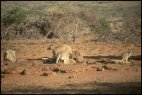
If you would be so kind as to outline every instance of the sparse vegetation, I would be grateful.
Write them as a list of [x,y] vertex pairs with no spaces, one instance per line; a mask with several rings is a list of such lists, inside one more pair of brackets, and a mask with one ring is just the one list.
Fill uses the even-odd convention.
[[[101,41],[106,42],[112,42],[116,41],[125,42],[131,42],[136,40],[140,43],[140,35],[138,35],[142,32],[140,30],[141,24],[140,19],[141,17],[140,6],[139,2],[129,2],[125,3],[121,2],[114,3],[116,2],[85,2],[87,3],[79,2],[44,2],[40,5],[36,2],[32,4],[31,3],[23,2],[23,5],[19,5],[21,4],[16,2],[12,4],[16,6],[10,7],[10,3],[8,8],[12,8],[8,10],[2,15],[1,29],[2,39],[50,39],[55,38],[63,42],[64,43],[73,41],[73,42],[77,41],[75,40],[84,34],[93,33],[95,34],[93,35],[98,35],[98,39],[93,41],[97,42]],[[114,23],[113,25],[119,21],[123,23],[120,30],[119,29],[117,33],[114,33],[110,26],[110,22]],[[112,20],[116,18],[119,17],[118,21],[115,20],[114,21]],[[131,37],[132,33],[133,35],[133,40]],[[119,6],[118,4],[122,5],[124,6]],[[131,31],[137,31],[135,32],[131,33],[133,32]],[[5,3],[2,4],[6,4],[6,1]],[[4,9],[3,6],[2,9]],[[108,5],[110,6],[105,6]]]

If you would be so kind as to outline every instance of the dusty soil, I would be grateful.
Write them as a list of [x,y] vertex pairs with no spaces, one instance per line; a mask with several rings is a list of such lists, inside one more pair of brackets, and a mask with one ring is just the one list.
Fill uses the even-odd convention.
[[[79,39],[76,44],[72,45],[73,50],[79,50],[83,54],[85,59],[87,60],[87,64],[76,64],[72,65],[56,64],[48,64],[40,60],[36,60],[37,58],[46,57],[51,58],[52,54],[51,51],[46,50],[50,43],[43,41],[33,40],[35,41],[12,41],[9,43],[13,46],[10,48],[15,50],[17,55],[17,62],[13,63],[4,61],[1,56],[2,61],[1,66],[1,92],[4,93],[36,93],[57,94],[55,93],[64,94],[81,94],[79,93],[86,94],[90,93],[101,94],[123,93],[134,94],[141,94],[141,47],[136,46],[132,44],[108,44],[100,43],[96,44],[92,42],[86,37],[87,40],[80,40],[84,38]],[[132,56],[129,61],[134,63],[123,64],[108,62],[103,61],[109,59],[120,59],[121,52],[127,51],[128,48],[133,48],[133,52]],[[104,71],[98,70],[98,69],[105,65]],[[34,60],[27,60],[32,59]]]

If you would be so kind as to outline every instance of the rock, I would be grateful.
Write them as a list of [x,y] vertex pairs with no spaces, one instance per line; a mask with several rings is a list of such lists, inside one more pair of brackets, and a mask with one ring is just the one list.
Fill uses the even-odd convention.
[[107,70],[111,70],[113,68],[110,66],[106,65],[102,66]]
[[27,75],[32,74],[26,69],[25,69],[20,73],[23,75]]
[[73,79],[77,76],[74,75],[72,75],[67,78]]
[[104,68],[97,68],[97,71],[104,71]]
[[54,72],[49,70],[45,72],[42,72],[44,73],[40,76],[47,76],[56,75],[56,72]]
[[4,74],[1,74],[1,78],[4,78],[5,77]]
[[48,73],[43,73],[43,76],[48,76]]
[[4,55],[4,60],[6,61],[15,62],[16,60],[16,52],[12,50],[7,50]]
[[66,73],[66,71],[57,67],[53,67],[49,69],[53,70],[52,71],[60,73]]
[[114,66],[116,65],[111,65],[107,64],[109,65],[104,65],[103,68],[107,70],[118,70],[118,67]]
[[87,60],[86,63],[89,64],[96,64],[96,60]]

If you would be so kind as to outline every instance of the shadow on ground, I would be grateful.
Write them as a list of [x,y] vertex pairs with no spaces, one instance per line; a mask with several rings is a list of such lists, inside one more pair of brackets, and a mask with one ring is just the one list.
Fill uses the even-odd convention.
[[37,87],[36,86],[30,87],[32,86],[28,87],[24,87],[27,89],[21,88],[23,87],[18,87],[13,91],[4,92],[2,91],[3,94],[14,93],[12,94],[17,93],[25,93],[23,94],[32,93],[49,94],[141,94],[141,82],[135,82],[119,83],[98,83],[94,81],[94,82],[82,84],[71,84],[63,85],[59,88],[61,89],[53,89],[42,87],[43,86]]
[[[110,59],[119,60],[121,59],[121,56],[116,56],[110,55],[112,56],[82,56],[86,59],[94,59],[98,60],[98,62],[104,63],[108,63],[111,62],[109,63],[113,62],[108,60]],[[36,59],[26,59],[28,60],[42,60],[42,61],[44,65],[45,64],[54,64],[56,62],[56,58],[49,58],[45,60],[43,60],[41,59],[43,58],[38,58]],[[136,55],[138,56],[132,56],[128,59],[131,60],[141,60],[141,55]],[[99,60],[104,58],[107,58],[107,61],[106,59],[104,60]]]
[[[84,56],[84,58],[95,59],[107,58],[112,59],[121,59],[121,56],[115,56],[111,55],[113,56]],[[132,56],[128,59],[137,60],[141,60],[141,55],[136,55],[138,56]]]

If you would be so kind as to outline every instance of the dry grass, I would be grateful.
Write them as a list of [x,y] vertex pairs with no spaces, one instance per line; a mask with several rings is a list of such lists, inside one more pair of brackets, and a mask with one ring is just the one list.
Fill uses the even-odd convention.
[[[30,1],[26,2],[26,1],[19,2],[15,1],[16,2],[12,2],[8,1],[10,2],[2,2],[2,24],[1,29],[2,27],[1,35],[2,33],[2,39],[11,39],[9,40],[16,39],[45,39],[49,40],[54,38],[64,43],[74,41],[81,36],[85,34],[94,33],[93,36],[99,35],[98,37],[99,39],[93,41],[100,41],[109,42],[118,41],[123,42],[120,40],[125,40],[125,38],[130,37],[131,33],[132,26],[133,28],[134,33],[140,34],[140,27],[141,25],[139,21],[141,18],[140,8],[141,6],[139,1],[129,1],[124,2],[122,1],[112,2],[114,1],[106,2],[100,2],[102,1],[97,2],[93,1],[87,2],[66,2],[62,1],[58,2],[50,2],[42,1],[44,2],[36,1]],[[133,23],[133,24],[126,27],[125,28],[125,24],[123,24],[123,25],[119,31],[114,35],[118,36],[119,37],[112,36],[113,34],[113,29],[111,29],[109,25],[111,21],[114,23],[120,22],[123,23]],[[10,12],[8,11],[14,11],[12,10],[16,7],[20,8],[21,11],[15,11],[17,12],[11,14],[7,14]],[[134,35],[133,41],[137,40],[140,42],[140,38],[138,35]],[[118,33],[122,31],[120,30],[127,30],[129,31],[125,31],[127,35],[122,35],[124,34]],[[137,12],[138,14],[139,15],[133,17]],[[138,19],[133,22],[131,20],[133,19]],[[4,23],[3,16],[6,17]],[[111,37],[109,38],[111,39],[106,39],[107,36]],[[118,20],[113,20],[114,18],[118,18]],[[128,42],[132,42],[128,39],[127,43]],[[139,39],[135,39],[135,38],[139,38]],[[23,11],[23,13],[20,12]],[[126,16],[127,19],[125,19]],[[125,20],[123,20],[124,17]],[[9,17],[11,18],[6,18]]]

